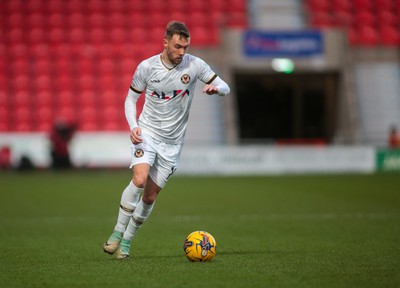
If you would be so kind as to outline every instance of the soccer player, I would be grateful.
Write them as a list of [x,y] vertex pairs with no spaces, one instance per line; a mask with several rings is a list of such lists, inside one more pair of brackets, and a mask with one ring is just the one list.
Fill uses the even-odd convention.
[[[117,221],[113,232],[102,248],[106,253],[113,254],[117,252],[117,259],[125,259],[129,257],[131,241],[139,229],[152,212],[157,196],[177,167],[181,152],[188,120],[190,106],[193,98],[197,79],[205,83],[203,93],[211,95],[215,94],[223,96],[230,92],[229,86],[201,59],[187,53],[190,43],[190,32],[184,23],[173,21],[167,25],[165,37],[163,41],[164,49],[162,53],[151,57],[141,62],[136,69],[125,103],[125,115],[131,130],[130,138],[132,142],[131,156],[132,160],[130,168],[134,171],[132,180],[122,193]],[[143,91],[145,91],[145,103],[138,121],[136,115],[136,102]]]

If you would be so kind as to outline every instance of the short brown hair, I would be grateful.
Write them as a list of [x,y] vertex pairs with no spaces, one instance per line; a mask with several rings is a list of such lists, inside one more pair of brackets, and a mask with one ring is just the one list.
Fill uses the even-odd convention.
[[180,37],[188,38],[190,37],[190,33],[185,23],[177,21],[172,21],[168,23],[166,29],[165,38],[170,39],[176,34],[181,36]]

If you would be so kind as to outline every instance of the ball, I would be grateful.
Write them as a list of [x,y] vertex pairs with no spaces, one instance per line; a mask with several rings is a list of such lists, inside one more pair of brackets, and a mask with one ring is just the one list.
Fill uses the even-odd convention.
[[216,247],[217,245],[214,237],[209,233],[205,231],[194,231],[188,235],[184,243],[183,249],[188,260],[195,262],[205,262],[209,261],[213,259],[216,253]]

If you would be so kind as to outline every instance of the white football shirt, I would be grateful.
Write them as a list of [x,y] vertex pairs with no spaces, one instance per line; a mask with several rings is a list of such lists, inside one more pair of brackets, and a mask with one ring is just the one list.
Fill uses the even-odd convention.
[[138,120],[139,127],[154,138],[158,139],[166,143],[177,144],[183,142],[187,126],[190,106],[194,95],[197,79],[209,85],[217,76],[215,72],[210,68],[208,64],[198,57],[189,54],[185,54],[180,64],[171,68],[166,67],[161,59],[161,53],[142,61],[138,66],[134,74],[130,89],[134,92],[139,94],[145,91],[145,103],[141,114]]

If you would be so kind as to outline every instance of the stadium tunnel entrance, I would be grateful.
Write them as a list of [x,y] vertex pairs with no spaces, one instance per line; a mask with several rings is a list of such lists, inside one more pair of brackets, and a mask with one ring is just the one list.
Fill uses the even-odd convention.
[[236,72],[234,76],[236,88],[236,102],[238,129],[238,137],[239,143],[246,144],[266,143],[289,144],[326,144],[331,142],[334,135],[338,97],[338,87],[339,77],[338,73],[332,72],[319,73],[307,72],[290,74],[263,72]]

